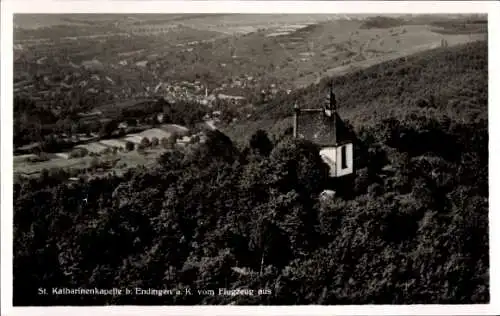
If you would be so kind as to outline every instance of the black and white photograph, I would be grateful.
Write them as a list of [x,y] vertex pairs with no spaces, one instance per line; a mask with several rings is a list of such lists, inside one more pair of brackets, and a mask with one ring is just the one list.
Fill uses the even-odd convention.
[[489,142],[488,113],[489,86],[488,13],[274,13],[160,13],[13,13],[12,98],[12,112],[12,303],[13,307],[43,306],[344,305],[490,304]]

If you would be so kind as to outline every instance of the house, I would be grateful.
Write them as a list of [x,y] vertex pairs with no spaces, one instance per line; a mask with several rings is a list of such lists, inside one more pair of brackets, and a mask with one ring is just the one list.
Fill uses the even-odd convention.
[[142,137],[138,135],[133,134],[129,135],[124,139],[122,139],[126,142],[130,142],[134,144],[134,148],[136,148],[140,145],[143,138],[144,137]]
[[30,85],[32,85],[33,81],[31,80],[24,80],[22,81],[21,81],[14,83],[14,87],[17,88],[21,88],[26,87]]
[[164,119],[164,114],[162,113],[158,113],[156,117],[156,120],[160,123],[162,123]]
[[135,66],[142,67],[146,67],[148,63],[148,61],[146,60],[142,60],[144,61],[139,61],[135,63],[137,65]]
[[245,100],[245,97],[241,96],[226,95],[226,94],[219,93],[217,96],[218,99],[223,100],[229,101],[235,103],[235,102],[239,102]]
[[190,143],[191,143],[191,137],[187,136],[183,136],[183,137],[179,139],[178,138],[176,143],[181,146],[185,146]]
[[48,58],[45,56],[41,58],[36,61],[36,63],[40,65],[45,64],[45,62],[46,62]]
[[294,124],[294,137],[299,138],[303,138],[312,141],[320,147],[320,154],[323,160],[330,168],[330,177],[335,178],[346,176],[354,173],[353,154],[353,144],[356,138],[354,132],[350,130],[338,115],[335,97],[331,86],[328,105],[321,109],[300,109],[296,104],[295,109]]
[[128,124],[125,122],[121,122],[120,124],[119,122],[118,129],[126,129],[128,128]]
[[189,134],[190,132],[191,131],[187,128],[183,126],[175,124],[164,124],[160,126],[161,129],[172,134],[175,134],[181,136],[185,136]]
[[199,126],[201,130],[216,130],[217,128],[214,123],[216,123],[212,120],[206,120],[205,122],[200,124]]
[[105,79],[109,82],[114,85],[115,83],[110,77],[106,76]]
[[213,104],[216,100],[216,96],[212,94],[208,95],[205,96],[205,97],[201,99],[200,103],[203,105],[210,106],[214,105]]
[[69,159],[70,157],[70,153],[64,152],[60,152],[62,153],[55,153],[55,156],[62,159]]
[[130,136],[136,135],[142,138],[147,138],[150,140],[154,138],[160,139],[164,138],[168,138],[171,137],[172,133],[159,128],[153,128],[151,129],[145,130],[139,133],[135,134],[131,134]]
[[41,151],[41,144],[38,142],[34,143],[33,143],[16,148],[16,152],[28,154],[32,153],[36,153]]
[[34,154],[25,154],[23,155],[17,155],[13,157],[13,159],[14,163],[18,163],[34,161],[35,160],[39,157],[38,156]]
[[81,64],[82,67],[88,70],[94,71],[99,70],[99,71],[104,69],[104,67],[102,63],[98,60],[96,59],[92,59],[94,60],[83,61]]
[[104,69],[104,67],[102,63],[98,60],[96,59],[92,59],[94,60],[88,60],[84,61],[81,63],[82,67],[88,70],[94,71],[98,70],[99,71]]
[[80,139],[79,140],[83,142],[88,141],[99,138],[97,134],[90,135],[88,136],[85,134],[80,133],[76,136]]

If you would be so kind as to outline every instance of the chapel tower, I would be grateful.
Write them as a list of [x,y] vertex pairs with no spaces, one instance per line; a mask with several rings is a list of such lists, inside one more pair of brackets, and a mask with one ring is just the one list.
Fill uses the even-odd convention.
[[330,168],[330,177],[337,178],[353,174],[354,172],[353,145],[355,138],[354,132],[350,131],[338,115],[336,95],[333,90],[333,84],[331,82],[325,104],[322,108],[310,109],[300,109],[296,103],[294,107],[294,119],[293,134],[295,138],[303,138],[315,143],[320,147],[320,154],[323,160]]

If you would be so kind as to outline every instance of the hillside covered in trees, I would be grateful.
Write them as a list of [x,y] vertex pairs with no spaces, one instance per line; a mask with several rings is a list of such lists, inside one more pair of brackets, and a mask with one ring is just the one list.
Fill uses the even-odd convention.
[[[340,115],[352,123],[357,130],[378,124],[383,120],[392,118],[403,120],[411,113],[433,118],[444,116],[452,120],[463,121],[474,121],[487,120],[488,80],[488,46],[486,42],[480,41],[473,43],[446,48],[440,48],[376,65],[363,70],[358,70],[339,77],[332,77],[335,92],[337,97]],[[283,92],[268,102],[256,104],[256,110],[251,120],[227,126],[224,130],[232,139],[243,140],[258,129],[265,129],[277,137],[290,127],[293,105],[297,104],[302,108],[314,108],[323,106],[329,80],[322,80],[319,84],[296,90],[287,95]]]
[[[368,113],[384,115],[384,119],[397,114],[405,114],[412,110],[419,110],[428,111],[430,115],[439,114],[444,114],[453,118],[459,117],[476,118],[487,118],[486,108],[488,93],[488,78],[487,74],[488,48],[486,42],[481,41],[449,48],[439,48],[426,52],[376,65],[364,70],[359,70],[340,77],[333,78],[333,84],[339,103],[340,109],[343,113],[356,110],[355,120],[358,125],[379,121],[381,117],[366,114]],[[277,119],[291,115],[291,108],[295,102],[302,107],[313,107],[320,106],[324,100],[326,88],[330,81],[324,80],[318,85],[312,85],[307,88],[293,91],[290,95],[282,95],[260,106],[260,113],[254,117],[258,119],[271,117]]]
[[[70,184],[51,175],[14,183],[14,305],[183,304],[445,304],[487,303],[489,299],[487,66],[487,44],[477,43],[456,48],[441,49],[414,57],[384,64],[334,79],[340,105],[358,136],[355,146],[356,178],[335,197],[321,197],[327,182],[327,168],[319,156],[317,147],[310,142],[292,139],[285,131],[270,137],[264,130],[255,131],[241,147],[220,131],[211,132],[206,144],[189,151],[163,154],[155,168],[130,170],[126,175]],[[39,287],[94,288],[191,289],[192,295],[122,295],[118,296],[68,295],[37,295]],[[321,101],[313,86],[261,106],[259,115],[284,122],[294,101],[312,106]],[[268,290],[262,295],[218,295],[218,288]],[[216,295],[197,293],[198,289],[213,289]]]

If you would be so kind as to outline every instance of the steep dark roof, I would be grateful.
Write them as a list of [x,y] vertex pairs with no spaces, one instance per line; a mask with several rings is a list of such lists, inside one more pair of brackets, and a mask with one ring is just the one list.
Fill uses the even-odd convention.
[[298,136],[302,138],[302,137],[315,143],[320,146],[328,146],[341,145],[355,140],[355,135],[353,131],[349,129],[336,112],[333,116],[328,116],[323,112],[300,112],[298,119]]

